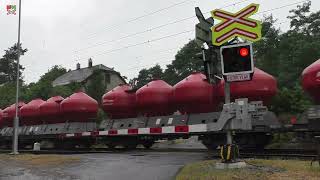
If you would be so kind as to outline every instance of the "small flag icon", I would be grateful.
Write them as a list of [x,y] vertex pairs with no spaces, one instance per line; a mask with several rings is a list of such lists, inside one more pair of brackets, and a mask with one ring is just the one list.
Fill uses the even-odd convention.
[[16,5],[7,5],[6,10],[7,8],[7,15],[11,15],[10,14],[16,15]]

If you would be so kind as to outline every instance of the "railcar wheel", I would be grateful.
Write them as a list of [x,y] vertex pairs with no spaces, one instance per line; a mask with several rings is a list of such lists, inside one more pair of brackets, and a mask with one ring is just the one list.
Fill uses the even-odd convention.
[[76,144],[74,142],[70,141],[62,141],[55,143],[55,148],[61,149],[63,150],[67,150],[71,149],[71,150],[76,148]]
[[155,141],[148,141],[141,144],[143,145],[145,149],[149,149],[153,146],[154,142]]
[[87,148],[87,149],[92,148],[90,147],[94,144],[93,143],[89,141],[84,141],[86,142],[81,142],[80,145],[80,147]]
[[115,149],[116,145],[114,144],[107,144],[108,148],[111,149]]
[[8,149],[12,148],[12,146],[11,142],[5,142],[3,145],[4,149]]
[[137,145],[137,143],[129,143],[124,145],[125,149],[130,149],[128,150],[136,149]]

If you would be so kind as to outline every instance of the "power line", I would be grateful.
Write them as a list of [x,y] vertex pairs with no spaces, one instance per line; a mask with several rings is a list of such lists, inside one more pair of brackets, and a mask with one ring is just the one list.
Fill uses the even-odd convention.
[[[159,9],[149,13],[139,16],[129,20],[122,23],[120,23],[116,25],[108,26],[104,28],[104,32],[106,30],[114,29],[124,24],[133,22],[146,17],[152,15],[156,14],[165,10],[167,10],[180,5],[184,4],[188,2],[192,1],[194,0],[186,0],[179,2],[171,5],[164,8]],[[94,35],[99,34],[99,32],[98,32],[94,33],[88,36],[93,36],[88,38],[96,37]],[[100,32],[102,32],[101,30]]]
[[[174,50],[177,51],[181,48],[181,46],[177,46],[175,47],[169,48],[158,50],[151,51],[150,53],[144,54],[144,56],[138,56],[130,57],[128,58],[135,59],[133,58],[137,59],[137,58],[141,59],[147,57],[149,56],[147,55],[154,55],[155,53],[157,54],[168,53]],[[54,66],[56,65],[51,65],[49,66],[42,64],[41,63],[40,67],[38,67],[35,69],[40,70],[44,68],[47,68],[48,70]],[[24,72],[29,71],[27,72],[35,73],[37,72],[31,72],[29,68],[26,68]],[[35,67],[33,65],[33,70]],[[61,65],[62,67],[67,68],[65,67]]]
[[[133,47],[142,45],[157,41],[168,38],[174,37],[179,35],[184,34],[195,31],[194,29],[190,30],[184,31],[181,32],[169,35],[160,37],[161,38],[150,39],[152,40],[144,41],[139,43],[133,44],[126,46],[120,48],[112,49],[105,51],[99,53],[93,56],[94,57],[102,55],[107,54],[121,50],[126,49]],[[85,58],[81,58],[80,60],[84,59]]]
[[[163,60],[165,61],[160,61],[150,64],[143,65],[139,66],[132,67],[127,69],[123,69],[126,71],[130,71],[140,68],[144,68],[149,66],[150,65],[155,65],[161,63],[167,62],[171,62],[175,60]],[[277,22],[272,25],[280,24],[278,25],[280,25],[291,21],[287,20],[284,20],[284,21]],[[165,59],[170,59],[168,58],[167,58]]]
[[[229,7],[234,6],[238,4],[240,4],[244,2],[248,1],[250,0],[243,0],[241,1],[227,5],[216,9],[222,10],[221,9]],[[211,10],[209,11],[207,11],[202,14],[207,14],[211,12]],[[194,17],[196,17],[195,15]]]
[[[191,16],[181,19],[167,23],[157,26],[141,31],[137,32],[127,35],[123,36],[119,38],[108,41],[103,41],[86,47],[76,50],[76,52],[81,53],[80,51],[81,51],[92,48],[102,45],[107,44],[121,40],[126,39],[130,37],[137,36],[137,35],[147,33],[152,31],[158,29],[181,22],[197,17],[194,15],[195,16]],[[259,14],[276,10],[290,6],[304,2],[309,1],[311,0],[303,0],[305,1],[300,1],[282,6],[275,8],[269,9],[255,14]],[[248,1],[249,0],[244,0],[224,6],[218,9],[226,8],[227,7],[234,6],[241,3]],[[211,12],[212,11],[208,11],[203,14],[207,14]]]
[[[174,51],[178,51],[179,49],[177,48],[181,48],[180,45],[179,47],[171,48],[162,50],[158,51],[160,50],[154,51],[153,50],[150,54],[149,52],[148,55],[154,55],[155,53],[160,54],[171,53],[174,49]],[[134,58],[138,59],[135,61],[139,61],[144,58],[148,56],[144,55],[142,56],[135,56]]]
[[154,30],[159,29],[166,26],[174,24],[194,18],[196,16],[192,16],[190,17],[178,20],[168,23],[153,27],[139,32],[134,33],[114,39],[109,41],[105,41],[88,46],[80,49],[76,50],[77,52],[88,49],[102,45],[107,44],[118,41],[124,39],[128,39],[126,38],[132,37],[137,35],[142,34],[153,31]]
[[[159,64],[160,66],[160,63],[166,63],[174,61],[172,60],[166,60],[162,61],[159,61],[155,63],[152,63],[141,66],[137,66],[132,68],[122,70],[125,72],[130,72],[139,68],[147,68],[152,65],[153,66]],[[170,58],[166,58],[164,59],[168,59]]]
[[256,13],[257,14],[259,14],[272,11],[280,9],[294,5],[309,1],[312,1],[310,0],[302,0],[304,1],[300,1],[293,3],[285,5],[270,9]]
[[[99,56],[105,54],[106,54],[117,51],[124,49],[125,49],[141,45],[146,44],[151,42],[156,41],[167,38],[174,36],[176,36],[180,34],[184,34],[185,33],[195,31],[193,30],[189,30],[191,31],[186,31],[171,35],[165,36],[160,38],[154,39],[147,41],[142,42],[140,43],[134,44],[127,46],[122,47],[117,49],[113,49],[106,51],[100,53],[94,56]],[[293,3],[278,7],[263,11],[264,12],[267,12],[279,9],[290,6],[303,2],[311,1],[309,0],[303,0],[305,1],[300,1]],[[226,8],[224,7],[235,5],[249,0],[245,0],[229,5],[221,8]],[[180,20],[175,21],[183,21],[185,19],[190,19],[196,16],[192,16],[192,17],[185,18]],[[175,22],[170,22],[172,23],[166,23],[168,24],[172,24]],[[211,12],[209,11],[203,14],[209,13]],[[84,59],[85,58],[81,58],[80,60]],[[258,13],[258,14],[262,13],[262,12]],[[166,25],[162,25],[160,26],[164,26]]]
[[[149,53],[152,54],[156,52],[159,53],[166,53],[171,51],[174,50],[178,51],[181,47],[179,46],[180,47],[166,49],[164,50],[157,51],[153,51],[153,53]],[[126,69],[124,70],[138,69],[136,68],[147,66],[151,64],[149,64],[145,65],[137,66]],[[172,60],[168,61],[168,60],[164,61],[160,61],[155,63],[165,62],[169,62],[174,60]],[[157,58],[155,59],[151,60],[153,61],[159,59],[165,59],[163,58]],[[147,56],[137,56],[141,58],[145,57]],[[167,59],[169,58],[164,58]]]
[[[142,68],[146,67],[150,65],[155,65],[159,63],[168,62],[172,62],[173,60],[165,60],[163,61],[159,61],[155,63],[138,66],[135,66],[124,70],[128,70],[131,71],[142,67]],[[178,50],[182,47],[178,46],[174,48],[162,49],[163,50],[151,51],[153,52],[149,54],[159,53],[161,53],[165,52],[163,53],[169,52],[173,50],[179,51]],[[291,21],[289,20],[285,20],[283,21],[282,21],[274,23],[274,25],[278,24],[280,25]],[[130,57],[133,58],[143,58],[147,56],[137,56],[135,57]],[[30,73],[33,74],[38,74],[40,73],[30,72],[29,70],[29,75]],[[48,71],[51,68],[47,67],[46,67]],[[169,58],[165,58],[163,59],[167,59]],[[40,70],[39,67],[38,69]],[[159,59],[158,57],[157,59]],[[154,60],[156,60],[155,58]],[[53,67],[52,65],[51,67]]]
[[[26,68],[23,72],[24,75],[39,76],[39,77],[43,75],[44,73],[49,72],[49,71],[54,65],[50,66],[44,66],[36,67],[31,68],[34,70],[30,70],[29,68]],[[156,60],[163,59],[167,59],[164,61],[159,61],[156,63],[141,65],[136,66],[126,69],[122,70],[125,71],[130,71],[130,72],[139,68],[146,68],[147,66],[156,64],[161,63],[173,61],[174,60],[167,61],[169,60],[166,60],[171,58],[166,58],[158,57],[160,58],[153,59],[153,61]],[[174,50],[178,51],[181,47],[182,46],[176,46],[178,47],[164,49],[153,51],[146,55],[157,53],[157,54],[162,53],[167,53]],[[133,58],[145,58],[148,56],[137,56],[135,57],[130,57]],[[67,67],[63,66],[61,67],[68,69]],[[45,68],[46,70],[43,69]],[[42,71],[44,72],[39,72]]]
[[[161,61],[151,64],[144,65],[138,66],[132,67],[134,68],[124,69],[126,70],[137,69],[137,68],[146,66],[155,64],[163,62],[169,62],[174,61],[172,60],[170,61]],[[283,21],[277,22],[272,25],[276,25],[279,24],[279,25],[290,22],[289,20],[285,20]],[[170,52],[172,50],[178,50],[176,49],[180,47],[180,46],[176,48],[165,49],[167,50],[156,51],[159,52]],[[144,56],[138,56],[141,57],[146,57]],[[158,57],[157,59],[159,59]]]
[[[77,50],[75,51],[79,52],[79,51],[88,49],[102,45],[107,44],[124,39],[142,34],[153,31],[154,30],[158,29],[181,22],[192,19],[196,17],[195,15],[181,19],[177,20],[167,23],[158,26],[152,27],[151,28],[141,31],[137,32],[124,36],[123,36],[119,38],[107,41],[103,41]],[[232,6],[234,6],[241,3],[248,1],[249,0],[243,0],[238,2],[230,4],[229,4],[225,6],[219,8],[219,9],[226,8]],[[209,11],[204,14],[211,12]]]
[[[172,62],[174,60],[162,60],[164,61],[159,61],[154,63],[142,65],[143,66],[137,66],[126,69],[123,70],[127,71],[131,71],[142,67],[146,67],[150,65],[156,65],[157,64],[167,62],[165,63],[170,62]],[[155,59],[153,60],[159,60],[157,59],[159,58]],[[165,59],[169,59],[167,58],[162,58]]]
[[[150,53],[148,53],[153,55],[155,53],[159,54],[162,53],[168,53],[172,51],[173,50],[177,51],[180,50],[178,49],[182,47],[179,46],[178,47],[166,49],[161,50],[153,51]],[[138,59],[139,57],[139,60],[134,60],[136,61],[140,61],[142,59],[148,57],[144,55],[144,56],[129,57],[129,60],[131,57],[131,59],[135,58]],[[143,67],[144,65],[140,66],[134,66],[138,68],[140,67]],[[128,68],[131,69],[133,68]],[[157,59],[159,59],[158,57]],[[136,64],[138,64],[137,62]]]

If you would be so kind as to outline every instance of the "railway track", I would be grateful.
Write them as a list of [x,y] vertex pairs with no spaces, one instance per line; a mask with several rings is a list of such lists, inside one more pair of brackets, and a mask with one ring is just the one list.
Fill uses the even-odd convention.
[[[66,150],[46,149],[41,150],[39,151],[29,150],[23,149],[18,151],[21,153],[25,153],[42,154],[79,154],[98,153],[119,153],[138,152],[186,152],[192,152],[196,153],[203,152],[208,152],[208,150],[204,149],[184,149],[176,148],[156,149],[142,149],[144,148],[138,149],[119,149],[99,148],[94,148],[90,149],[86,148],[78,148],[80,149]],[[2,149],[1,151],[0,149],[0,153],[9,153],[12,151],[8,149]]]
[[[206,149],[188,149],[174,148],[152,149],[136,149],[132,150],[124,149],[96,148],[89,149],[87,148],[78,148],[80,149],[68,150],[64,150],[46,149],[38,151],[24,149],[19,151],[21,153],[44,154],[77,154],[100,153],[138,153],[159,152],[186,152],[203,153],[209,151]],[[308,160],[317,158],[317,150],[291,149],[265,149],[261,151],[257,151],[253,149],[254,150],[240,150],[240,158],[260,158],[267,159],[271,158],[290,159],[304,159]],[[209,152],[208,158],[220,158],[219,150]],[[12,150],[7,149],[5,150],[0,150],[0,153],[10,153]]]
[[294,149],[265,149],[260,151],[248,150],[244,150],[240,151],[240,157],[243,158],[260,158],[267,159],[272,158],[291,159],[312,159],[317,158],[317,154],[318,154],[316,150],[295,149]]
[[307,154],[285,153],[241,153],[240,151],[240,157],[243,158],[256,158],[269,159],[273,158],[288,159],[307,159],[305,160],[313,159],[317,158],[317,154]]

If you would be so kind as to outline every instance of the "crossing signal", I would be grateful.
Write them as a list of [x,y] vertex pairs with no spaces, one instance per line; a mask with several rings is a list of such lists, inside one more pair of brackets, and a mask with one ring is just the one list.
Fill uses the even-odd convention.
[[220,54],[221,52],[222,73],[225,76],[227,76],[226,80],[231,81],[239,81],[250,80],[253,72],[254,70],[253,55],[252,50],[252,44],[250,43],[246,43],[244,44],[240,44],[225,46],[221,47]]
[[248,56],[249,52],[248,48],[241,48],[239,51],[241,56],[244,57]]

